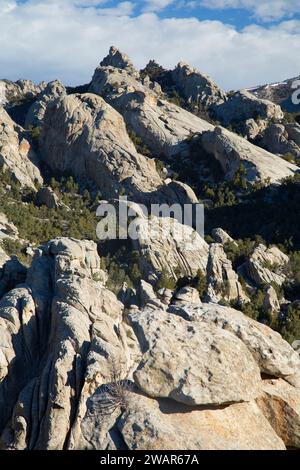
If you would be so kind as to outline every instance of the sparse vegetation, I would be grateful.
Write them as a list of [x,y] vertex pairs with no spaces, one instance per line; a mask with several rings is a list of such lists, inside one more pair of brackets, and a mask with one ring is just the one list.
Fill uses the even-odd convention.
[[157,159],[155,159],[156,169],[159,175],[161,176],[164,168],[165,166],[165,165],[161,160]]
[[18,240],[14,240],[9,238],[6,238],[1,241],[1,245],[7,255],[12,256],[17,256],[20,261],[21,262],[25,265],[29,265],[30,263],[30,258],[26,253],[26,247],[23,243]]
[[296,340],[300,340],[300,302],[296,302],[288,306],[286,314],[281,318],[279,320],[277,329],[288,342],[292,343]]
[[282,158],[290,163],[295,163],[295,158],[293,154],[289,153],[288,153],[284,155],[283,154]]
[[123,378],[122,368],[121,365],[117,364],[116,360],[112,360],[110,367],[110,372],[108,380],[106,384],[101,387],[101,391],[97,398],[95,402],[95,406],[98,413],[102,416],[109,416],[117,410],[121,412],[127,411],[128,406],[129,393],[133,390],[134,386],[132,382],[128,380]]
[[103,269],[106,269],[108,273],[108,280],[107,287],[117,295],[119,294],[124,284],[125,284],[130,288],[134,288],[142,277],[139,267],[139,260],[138,253],[132,250],[127,245],[119,246],[114,252],[114,249],[110,247],[108,242],[108,248],[104,245],[100,247],[100,250],[108,253],[100,259]]
[[250,302],[239,305],[235,305],[235,307],[237,307],[246,315],[255,320],[261,320],[265,319],[266,321],[266,315],[263,306],[265,295],[265,293],[264,288],[260,288],[255,291],[255,293],[250,294]]
[[174,290],[176,286],[176,279],[170,275],[168,271],[165,269],[163,269],[161,273],[160,277],[156,285],[156,290],[159,291],[159,290],[164,288],[167,289]]
[[298,122],[299,124],[300,117],[300,113],[290,113],[286,112],[284,116],[283,123],[286,124]]
[[41,134],[41,129],[40,127],[36,127],[30,126],[29,130],[29,134],[31,138],[34,142],[38,141],[39,138]]
[[142,139],[133,131],[132,130],[128,130],[128,132],[129,136],[133,143],[137,151],[137,152],[150,158],[152,157],[151,151],[149,149],[144,143]]
[[[45,206],[37,207],[34,203],[35,194],[30,190],[21,189],[20,184],[10,177],[8,173],[1,173],[0,178],[0,192],[1,196],[0,205],[0,211],[6,214],[8,220],[18,227],[20,238],[36,245],[40,244],[58,236],[66,236],[81,239],[87,239],[96,240],[96,226],[97,222],[92,194],[88,199],[86,192],[82,196],[78,186],[74,182],[73,178],[62,178],[59,182],[52,178],[50,183],[57,194],[61,203],[59,208],[55,209],[50,209]],[[10,191],[5,190],[8,184],[10,188]]]

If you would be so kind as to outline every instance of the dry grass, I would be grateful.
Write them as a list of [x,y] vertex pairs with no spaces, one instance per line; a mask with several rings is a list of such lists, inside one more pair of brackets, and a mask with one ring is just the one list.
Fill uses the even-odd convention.
[[118,409],[123,412],[128,408],[128,403],[129,395],[133,388],[133,383],[129,380],[123,378],[122,369],[114,360],[111,365],[111,371],[109,381],[101,387],[101,394],[97,398],[97,409],[101,414],[103,416],[111,415],[114,411]]

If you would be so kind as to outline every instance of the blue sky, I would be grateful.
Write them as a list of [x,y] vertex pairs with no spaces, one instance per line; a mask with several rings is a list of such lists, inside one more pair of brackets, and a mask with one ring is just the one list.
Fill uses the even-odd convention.
[[95,68],[112,44],[129,53],[138,68],[144,66],[152,57],[166,67],[174,67],[181,59],[211,75],[224,89],[234,89],[272,82],[300,75],[300,0],[135,0],[127,1],[105,0],[0,0],[0,63],[1,77],[10,79],[29,78],[35,81],[59,79],[68,84],[88,83]]
[[[258,6],[261,0],[256,0],[252,2],[234,1],[205,1],[198,1],[192,2],[179,0],[172,2],[162,10],[158,10],[161,17],[176,17],[178,18],[194,16],[200,20],[215,20],[234,25],[239,30],[254,23],[264,23],[275,24],[285,19],[296,18],[300,19],[300,3],[295,2],[295,8],[290,9],[287,5],[289,4],[289,0],[279,2],[280,5],[275,12],[272,12],[274,5],[271,1],[266,0],[265,4],[270,6],[268,14],[257,14]],[[137,4],[136,12],[141,12],[144,8],[145,1],[138,1]],[[118,4],[117,0],[109,3],[114,4]],[[270,18],[273,14],[274,18]],[[285,2],[286,5],[282,7]]]
[[169,7],[159,14],[162,17],[167,17],[172,16],[180,18],[181,17],[187,17],[194,16],[201,20],[215,20],[234,25],[239,30],[253,23],[253,17],[249,13],[244,10],[240,9],[225,9],[220,10],[214,9],[214,10],[207,8],[203,7],[199,7],[192,9],[187,8],[183,8]]
[[[94,5],[99,9],[116,8],[123,3],[132,4],[132,16],[137,16],[148,11],[156,12],[162,18],[188,18],[193,16],[200,20],[215,20],[234,25],[239,30],[254,23],[259,24],[263,23],[274,24],[278,23],[284,20],[300,18],[300,2],[297,0],[160,0],[134,0],[127,2],[121,2],[117,0],[87,1],[82,1],[78,0],[78,5],[86,3],[86,7]],[[20,3],[25,3],[27,0],[21,0]]]

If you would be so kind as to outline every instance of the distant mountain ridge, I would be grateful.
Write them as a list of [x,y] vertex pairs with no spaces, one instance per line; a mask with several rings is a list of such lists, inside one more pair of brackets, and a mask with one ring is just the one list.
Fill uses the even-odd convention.
[[247,89],[259,98],[269,100],[275,103],[280,105],[284,111],[292,113],[299,112],[300,110],[300,104],[296,105],[292,103],[292,96],[296,89],[292,87],[296,81],[300,81],[300,76],[288,79],[281,82],[277,82],[256,87]]

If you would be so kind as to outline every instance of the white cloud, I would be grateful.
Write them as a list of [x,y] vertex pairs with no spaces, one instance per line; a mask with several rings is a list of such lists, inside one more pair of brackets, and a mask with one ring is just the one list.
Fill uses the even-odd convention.
[[[153,13],[143,14],[137,17],[129,16],[135,2],[120,2],[116,8],[109,8],[106,1],[98,2],[90,0],[31,0],[22,5],[17,5],[14,1],[0,0],[1,7],[6,4],[6,8],[0,8],[0,51],[1,77],[10,79],[29,78],[36,81],[44,79],[48,81],[57,78],[68,84],[88,83],[96,66],[107,52],[110,45],[115,45],[130,55],[138,67],[144,66],[149,59],[154,58],[166,67],[172,67],[180,60],[185,60],[210,75],[222,86],[227,89],[245,87],[280,80],[298,75],[300,71],[300,22],[293,19],[269,28],[255,25],[240,31],[231,26],[215,21],[200,21],[195,18],[183,19],[178,18],[162,19]],[[79,3],[90,8],[78,8]],[[101,8],[96,9],[95,5],[101,3]]]
[[11,0],[1,0],[0,7],[0,14],[3,13],[7,13],[11,11],[17,7],[17,5],[15,1]]

